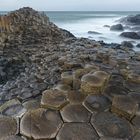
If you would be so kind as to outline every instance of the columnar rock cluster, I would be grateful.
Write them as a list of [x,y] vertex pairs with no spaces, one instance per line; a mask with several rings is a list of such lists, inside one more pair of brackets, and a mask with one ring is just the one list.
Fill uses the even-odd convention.
[[[14,30],[12,35],[9,33],[4,42],[1,42],[1,47],[5,48],[1,50],[0,61],[0,130],[0,140],[50,140],[52,139],[59,140],[139,140],[140,136],[140,115],[139,111],[140,97],[140,53],[124,47],[123,45],[118,48],[104,46],[98,42],[82,38],[78,39],[73,36],[68,32],[60,29],[51,23],[49,21],[47,17],[29,8],[24,8],[11,13],[15,18],[11,24],[14,28],[21,26],[21,27]],[[25,22],[25,18],[29,22]]]

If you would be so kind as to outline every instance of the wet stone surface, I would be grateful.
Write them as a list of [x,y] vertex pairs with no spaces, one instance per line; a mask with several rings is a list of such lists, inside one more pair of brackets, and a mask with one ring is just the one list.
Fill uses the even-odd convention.
[[67,139],[76,140],[74,139],[79,140],[98,140],[99,138],[97,134],[93,128],[90,124],[82,123],[65,123],[62,127],[58,134],[56,139],[59,140],[65,140]]

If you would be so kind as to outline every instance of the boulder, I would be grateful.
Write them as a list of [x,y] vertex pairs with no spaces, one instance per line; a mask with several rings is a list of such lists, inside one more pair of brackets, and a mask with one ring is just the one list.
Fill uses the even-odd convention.
[[117,25],[112,25],[110,28],[110,30],[115,31],[123,31],[124,29],[122,25],[123,24],[115,24]]
[[40,108],[38,109],[29,111],[26,113],[25,114],[21,120],[20,125],[20,133],[25,136],[29,138],[38,139],[50,139],[55,138],[56,135],[61,127],[63,123],[59,114],[57,111],[47,110]]
[[121,48],[127,48],[132,49],[134,47],[132,43],[128,41],[123,41],[121,44]]
[[140,43],[135,46],[138,48],[140,48]]
[[140,36],[135,32],[124,32],[120,34],[120,36],[132,39],[140,39]]

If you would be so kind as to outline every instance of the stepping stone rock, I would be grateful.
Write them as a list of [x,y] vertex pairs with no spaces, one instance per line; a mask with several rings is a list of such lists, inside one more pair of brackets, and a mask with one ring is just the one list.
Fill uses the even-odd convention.
[[45,92],[44,90],[41,101],[41,105],[46,108],[54,109],[58,110],[65,106],[68,102],[66,94],[63,93],[63,92],[56,90],[46,90]]
[[83,76],[81,80],[81,91],[86,94],[97,94],[101,92],[104,85],[104,79],[100,79],[100,78],[92,74],[87,74]]
[[66,106],[61,110],[62,119],[63,117],[64,122],[89,122],[89,121],[91,114],[92,113],[90,113],[81,105],[70,105],[70,104]]
[[60,128],[63,123],[59,114],[57,111],[47,110],[41,108],[39,109],[29,111],[26,113],[25,114],[21,120],[20,126],[20,130],[21,134],[28,137],[28,138],[39,139],[50,139],[55,138],[56,135]]
[[138,110],[138,103],[130,97],[128,96],[115,96],[113,99],[111,110],[112,112],[116,113],[121,116],[125,117],[126,119],[130,119],[135,115],[137,110]]
[[59,132],[56,138],[56,140],[98,140],[99,138],[93,127],[89,124],[83,123],[65,123]]
[[19,101],[20,100],[14,99],[9,101],[8,101],[1,106],[0,107],[0,113],[3,115],[17,117],[21,117],[26,111],[26,110]]
[[17,120],[11,117],[4,116],[0,116],[0,140],[8,136],[12,135],[16,135],[18,132],[18,125]]
[[130,123],[128,122],[124,119],[120,118],[115,115],[110,113],[111,112],[102,112],[92,116],[91,121],[92,125],[93,125],[97,132],[100,136],[104,136],[116,138],[123,138],[121,139],[129,138],[127,139],[131,138],[132,134],[132,129]]
[[52,89],[57,90],[58,90],[62,92],[66,93],[71,90],[71,87],[65,84],[59,84],[57,85]]
[[100,112],[105,110],[109,110],[109,109],[111,106],[111,101],[106,97],[102,95],[91,95],[87,96],[84,102],[83,103],[83,104],[89,111],[93,113],[93,112],[97,111],[95,112]]
[[84,100],[86,97],[86,95],[78,91],[76,91],[72,90],[74,91],[69,91],[68,95],[68,99],[71,104],[81,104]]
[[72,86],[73,82],[73,73],[70,71],[66,72],[63,72],[61,75],[61,79],[64,84]]
[[10,136],[6,137],[0,140],[27,140],[24,138],[22,138],[18,136]]
[[31,110],[35,109],[40,108],[40,104],[39,100],[32,100],[34,99],[27,101],[23,103],[24,108],[26,108],[26,110]]

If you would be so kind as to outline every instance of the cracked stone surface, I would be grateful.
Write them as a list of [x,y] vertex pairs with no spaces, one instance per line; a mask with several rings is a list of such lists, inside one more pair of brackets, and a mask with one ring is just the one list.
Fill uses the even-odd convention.
[[89,122],[91,114],[92,113],[90,113],[85,109],[86,108],[81,105],[72,105],[70,104],[66,106],[61,110],[62,119],[63,117],[64,122]]
[[60,128],[63,123],[58,112],[56,111],[46,110],[41,108],[39,109],[29,111],[25,114],[21,120],[20,126],[20,130],[21,134],[30,138],[39,139],[48,139],[55,138],[56,135]]
[[0,116],[0,139],[2,139],[8,136],[12,135],[16,135],[18,132],[18,124],[17,120],[11,117],[4,116]]
[[97,132],[100,136],[107,136],[109,137],[122,138],[124,139],[129,138],[127,139],[132,138],[132,134],[133,135],[131,126],[129,122],[123,119],[118,117],[115,115],[108,112],[102,112],[98,114],[92,116],[91,121],[92,125],[93,125]]
[[56,90],[48,90],[44,92],[43,93],[41,101],[41,105],[44,107],[58,110],[59,109],[60,109],[68,103],[68,101],[66,97],[66,93],[65,95],[63,92]]
[[96,132],[93,127],[89,124],[83,123],[65,123],[62,127],[58,134],[56,138],[56,140],[70,140],[68,139],[73,140],[98,140],[99,138]]
[[111,106],[111,101],[106,97],[102,95],[90,95],[88,96],[87,96],[83,103],[84,106],[91,112],[95,112],[95,111],[99,112],[107,110],[109,110],[109,109]]

